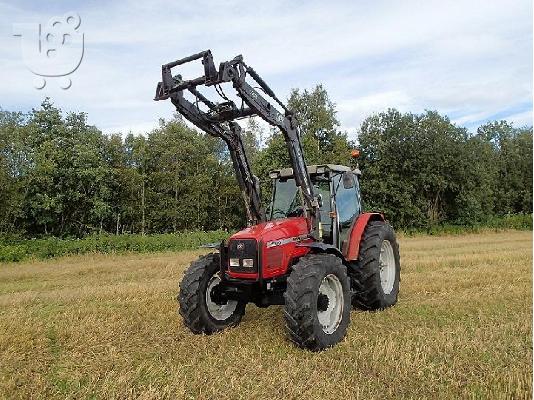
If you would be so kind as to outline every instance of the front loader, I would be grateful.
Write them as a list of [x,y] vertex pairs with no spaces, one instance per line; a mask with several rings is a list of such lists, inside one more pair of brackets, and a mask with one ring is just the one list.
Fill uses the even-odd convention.
[[[245,204],[248,226],[218,246],[218,251],[199,258],[191,264],[180,284],[179,308],[185,324],[193,333],[211,334],[240,323],[248,302],[260,307],[282,304],[289,338],[300,347],[316,351],[335,345],[345,336],[352,307],[367,310],[381,310],[397,303],[400,277],[399,250],[394,231],[381,213],[362,213],[359,185],[360,170],[334,164],[306,165],[302,148],[298,123],[294,115],[277,97],[261,77],[238,56],[216,67],[210,50],[162,65],[162,81],[157,84],[155,100],[170,99],[178,112],[197,127],[210,135],[221,138],[227,144]],[[270,172],[273,185],[272,201],[267,211],[262,207],[258,177],[253,175],[242,140],[240,127],[236,120],[256,115],[283,133],[291,162],[291,167]],[[173,68],[201,59],[205,74],[190,80],[184,80],[181,75],[170,73]],[[198,90],[199,86],[212,87],[224,101],[214,103]],[[221,85],[231,85],[236,92],[240,105],[226,96]]]

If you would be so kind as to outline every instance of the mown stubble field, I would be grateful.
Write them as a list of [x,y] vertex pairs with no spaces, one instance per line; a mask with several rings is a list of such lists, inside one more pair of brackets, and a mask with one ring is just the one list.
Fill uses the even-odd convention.
[[93,255],[17,264],[0,264],[0,397],[5,398],[190,399],[254,399],[461,398],[531,398],[532,391],[532,232],[507,232],[455,236],[401,238],[402,283],[399,303],[392,309],[376,313],[354,311],[347,338],[335,348],[317,354],[296,349],[285,337],[281,308],[258,309],[250,304],[240,327],[212,336],[194,336],[184,328],[177,314],[176,293],[184,268],[203,251],[142,255]]

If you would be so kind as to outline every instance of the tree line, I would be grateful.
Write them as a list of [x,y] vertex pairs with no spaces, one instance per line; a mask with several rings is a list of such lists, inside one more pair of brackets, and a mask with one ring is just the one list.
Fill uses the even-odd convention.
[[[86,113],[64,113],[47,98],[39,108],[27,113],[0,110],[0,233],[34,237],[40,236],[79,237],[92,233],[164,233],[195,230],[238,229],[246,224],[244,208],[227,149],[220,140],[193,129],[177,116],[169,121],[160,120],[158,127],[143,135],[121,134],[104,135],[97,127],[88,125]],[[421,114],[403,113],[393,109],[370,116],[361,123],[356,144],[340,128],[335,106],[324,87],[319,85],[311,90],[293,90],[288,101],[289,108],[294,110],[301,125],[301,135],[306,159],[309,164],[330,163],[358,166],[362,171],[361,184],[365,209],[383,210],[394,225],[405,228],[424,227],[445,222],[459,224],[479,223],[494,216],[532,212],[532,127],[515,127],[504,120],[483,124],[474,134],[454,124],[446,117],[434,111],[427,111]],[[273,130],[266,130],[254,120],[249,120],[244,131],[244,140],[255,174],[260,177],[264,200],[268,202],[270,190],[268,171],[290,165],[282,134]],[[350,158],[350,150],[358,147],[362,156],[357,160]]]

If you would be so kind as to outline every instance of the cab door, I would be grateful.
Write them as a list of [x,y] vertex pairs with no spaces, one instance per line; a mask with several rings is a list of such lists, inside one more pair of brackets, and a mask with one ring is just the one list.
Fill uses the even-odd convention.
[[336,246],[341,250],[346,246],[352,226],[354,221],[361,212],[361,203],[358,179],[354,173],[348,171],[334,177],[333,183],[336,208],[337,224],[338,233]]
[[334,219],[331,214],[332,208],[332,202],[330,182],[327,179],[322,181],[314,181],[314,193],[321,196],[321,202],[319,211],[321,227],[320,228],[321,236],[324,242],[328,244],[334,244],[335,233],[335,228]]

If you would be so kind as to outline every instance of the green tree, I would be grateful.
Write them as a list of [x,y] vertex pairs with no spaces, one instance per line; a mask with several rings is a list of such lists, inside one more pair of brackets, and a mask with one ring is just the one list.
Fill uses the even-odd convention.
[[[288,102],[288,108],[294,112],[299,124],[305,159],[308,164],[324,164],[328,163],[348,165],[352,162],[350,152],[354,145],[348,138],[346,133],[340,131],[334,103],[330,100],[326,89],[321,85],[317,85],[312,91],[305,90],[301,92],[297,89],[292,90]],[[270,181],[268,177],[269,171],[290,166],[289,154],[282,133],[276,131],[267,139],[266,146],[259,153],[257,158],[256,167],[264,193],[264,201],[268,199],[271,190]]]
[[41,105],[41,109],[32,111],[28,126],[30,134],[29,139],[31,151],[29,155],[32,165],[28,175],[27,190],[25,198],[27,210],[26,214],[30,230],[36,233],[53,234],[58,234],[56,222],[63,211],[63,198],[67,194],[61,180],[61,173],[60,164],[61,160],[69,158],[59,153],[72,150],[72,146],[64,140],[66,133],[59,109],[55,108],[47,98]]
[[105,152],[107,142],[103,134],[96,128],[88,125],[85,113],[70,113],[64,118],[59,110],[47,98],[42,104],[40,109],[31,111],[27,127],[29,148],[28,156],[31,167],[28,171],[24,196],[26,223],[30,231],[37,234],[70,235],[80,236],[90,232],[103,232],[111,214],[111,198],[113,182],[109,164]]
[[[95,127],[88,124],[85,113],[63,113],[47,98],[40,107],[27,114],[0,110],[0,234],[79,236],[97,232],[136,233],[174,232],[196,229],[235,229],[243,227],[246,222],[242,195],[238,187],[228,150],[222,140],[193,129],[178,117],[168,121],[161,120],[159,127],[143,135],[105,135]],[[532,128],[516,128],[505,120],[486,123],[474,135],[452,124],[449,119],[433,111],[417,114],[389,111],[369,116],[362,124],[359,136],[361,152],[360,166],[363,172],[361,187],[366,208],[384,211],[396,225],[404,227],[423,227],[442,222],[469,224],[497,215],[532,212]],[[311,90],[293,90],[288,101],[298,120],[306,160],[309,164],[332,163],[351,165],[350,151],[354,146],[340,129],[334,105],[323,86],[319,85]],[[250,119],[243,130],[243,141],[254,172],[260,178],[265,202],[269,201],[271,186],[268,171],[290,166],[289,156],[282,133],[271,129],[269,137],[257,120]]]
[[30,168],[29,151],[27,144],[27,137],[28,131],[26,127],[26,118],[21,112],[11,112],[0,110],[0,232],[11,233],[21,233],[25,232],[25,227],[22,223],[24,216],[23,209],[24,199],[24,195],[27,185],[26,181],[29,168]]
[[120,207],[122,219],[121,228],[121,232],[138,233],[145,234],[146,220],[146,192],[147,170],[147,139],[143,136],[136,136],[130,133],[126,137],[124,141],[124,158],[125,162],[124,169],[120,171],[120,179],[119,184],[121,188],[121,198]]
[[297,89],[293,89],[288,100],[288,108],[294,112],[299,123],[305,157],[310,164],[331,163],[347,165],[351,162],[350,153],[353,143],[348,141],[347,134],[339,130],[339,122],[336,115],[335,104],[331,101],[325,88],[319,84],[312,91],[305,90],[301,92]]
[[150,229],[157,231],[176,231],[184,229],[208,229],[217,226],[217,221],[210,216],[210,211],[213,207],[213,201],[218,198],[216,178],[219,172],[218,141],[187,126],[181,120],[174,120],[162,124],[159,128],[151,132],[147,144],[147,165],[149,192],[147,198],[149,203],[148,208],[150,215]]
[[532,213],[532,127],[515,128],[509,123],[505,121],[495,121],[483,125],[478,130],[478,136],[493,146],[494,154],[492,162],[497,167],[497,176],[494,183],[496,214],[521,213]]
[[359,139],[362,153],[361,166],[363,171],[362,188],[368,208],[383,210],[393,222],[401,226],[424,226],[458,218],[461,207],[458,203],[458,197],[461,193],[467,199],[474,195],[472,189],[467,195],[468,189],[465,185],[465,178],[473,173],[473,163],[477,159],[466,156],[474,149],[466,146],[468,135],[466,130],[455,126],[448,119],[431,110],[419,115],[409,113],[403,114],[393,109],[386,111],[367,118],[362,124]]

